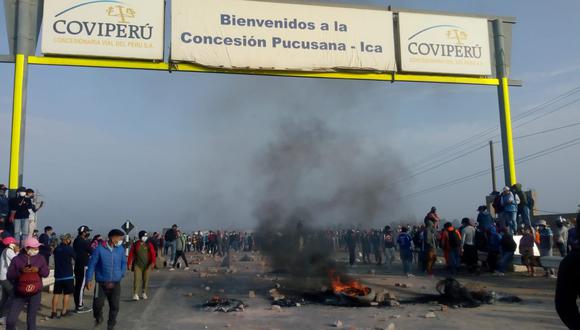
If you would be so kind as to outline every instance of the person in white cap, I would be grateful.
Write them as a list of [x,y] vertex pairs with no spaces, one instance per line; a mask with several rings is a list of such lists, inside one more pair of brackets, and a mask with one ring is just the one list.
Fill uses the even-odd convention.
[[[541,257],[549,257],[553,256],[553,252],[552,248],[553,242],[553,234],[551,228],[547,224],[546,220],[540,220],[537,224],[539,228],[540,241],[539,248]],[[553,268],[544,267],[545,273],[545,277],[555,278],[554,272]]]
[[502,219],[501,224],[501,231],[504,228],[508,228],[510,232],[513,236],[517,230],[517,220],[518,200],[517,195],[515,195],[511,192],[509,187],[505,186],[503,190],[501,197],[501,204],[503,208],[503,212],[501,214]]

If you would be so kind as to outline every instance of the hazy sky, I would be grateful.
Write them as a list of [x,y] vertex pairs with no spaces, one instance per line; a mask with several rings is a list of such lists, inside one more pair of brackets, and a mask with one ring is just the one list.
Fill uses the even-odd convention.
[[[253,226],[256,184],[255,158],[275,139],[281,120],[319,118],[333,130],[357,136],[369,150],[390,152],[405,164],[410,175],[422,171],[417,165],[438,165],[437,152],[481,131],[498,126],[497,92],[494,87],[323,80],[212,74],[176,73],[34,66],[30,69],[24,185],[34,188],[42,194],[47,206],[40,215],[41,225],[52,224],[58,232],[71,230],[83,223],[101,230],[119,225],[129,217],[138,227],[153,230],[175,223],[191,229],[233,225],[245,228]],[[519,22],[514,28],[512,78],[524,80],[524,87],[511,89],[514,116],[580,85],[580,41],[571,31],[580,31],[580,2],[573,0],[551,2],[529,1],[406,1],[388,3],[398,7],[516,16]],[[538,191],[540,210],[574,212],[580,202],[578,167],[580,145],[518,165],[518,181]],[[431,205],[437,205],[442,215],[448,218],[474,216],[476,208],[491,189],[490,175],[486,175],[451,187],[403,198],[392,218],[407,214],[422,218]],[[489,168],[489,151],[483,148],[466,156],[403,182],[400,194],[404,196]],[[0,182],[7,182],[12,98],[12,64],[0,64]],[[515,137],[580,122],[579,103],[570,105],[527,124],[525,119],[515,122]],[[515,141],[517,159],[579,137],[577,126]],[[443,157],[451,158],[464,148],[469,151],[483,145],[496,131]],[[0,54],[8,53],[3,11],[0,15]],[[578,93],[538,112],[544,113],[580,98]],[[501,153],[497,144],[496,162],[501,163]],[[503,183],[503,173],[500,169],[498,180]]]

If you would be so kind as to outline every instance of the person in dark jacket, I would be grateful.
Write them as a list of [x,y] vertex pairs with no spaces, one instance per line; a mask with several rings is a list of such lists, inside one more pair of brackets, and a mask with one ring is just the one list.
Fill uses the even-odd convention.
[[355,232],[352,229],[347,232],[346,239],[346,244],[348,249],[349,255],[349,262],[350,266],[354,266],[354,265],[356,261],[356,254],[355,256],[356,250],[356,236]]
[[7,231],[13,232],[13,228],[11,231],[8,229],[10,229],[8,225],[8,217],[10,213],[10,207],[9,200],[6,194],[6,193],[8,189],[7,188],[4,184],[0,184],[0,229],[6,230]]
[[103,309],[106,298],[109,304],[108,330],[114,329],[120,306],[121,286],[121,281],[125,275],[127,264],[127,260],[125,256],[125,250],[123,246],[123,241],[124,233],[120,230],[114,229],[109,232],[106,246],[99,245],[91,256],[89,262],[86,275],[87,279],[86,289],[91,291],[93,275],[97,281],[93,303],[93,315],[95,319],[95,327],[99,327],[103,322]]
[[[42,279],[49,276],[49,269],[45,259],[39,253],[40,244],[36,238],[29,238],[23,243],[24,249],[20,254],[13,258],[7,272],[7,278],[13,285],[16,289],[6,321],[6,330],[15,330],[19,315],[26,305],[28,305],[27,312],[27,330],[36,330],[36,317],[41,305]],[[19,289],[19,283],[25,275],[28,277],[33,273],[37,274],[37,284],[25,286],[26,294]]]
[[42,255],[46,260],[47,264],[51,265],[50,264],[50,256],[52,255],[51,246],[51,238],[50,238],[53,232],[53,228],[50,226],[46,226],[43,233],[38,239],[41,245],[40,248],[40,255]]
[[503,275],[509,268],[513,263],[514,254],[517,248],[517,245],[513,237],[507,228],[505,228],[500,242],[501,248],[501,258],[499,264],[499,275]]
[[[175,260],[176,250],[177,239],[178,235],[177,232],[178,228],[176,224],[175,224],[165,233],[164,238],[164,242],[166,250],[165,257],[167,258],[165,259],[170,258],[166,260],[166,264],[173,264],[174,260]],[[171,250],[171,252],[168,251]]]
[[558,274],[555,298],[555,305],[557,313],[564,324],[570,329],[580,329],[580,315],[577,303],[577,299],[580,298],[580,281],[577,280],[580,278],[580,249],[577,245],[561,262],[558,270]]
[[90,256],[92,252],[89,239],[91,233],[91,229],[84,225],[78,228],[78,234],[73,243],[73,248],[75,252],[75,263],[74,268],[75,284],[74,299],[76,310],[75,308],[76,313],[86,313],[92,311],[92,309],[84,306],[84,289],[86,282],[86,272]]
[[61,242],[58,247],[54,250],[54,256],[55,270],[54,274],[55,280],[52,303],[52,309],[51,318],[54,319],[58,317],[57,310],[59,301],[62,295],[63,306],[60,317],[65,317],[70,315],[70,311],[68,309],[70,297],[74,292],[74,282],[73,261],[76,256],[74,249],[71,247],[72,237],[70,234],[66,234],[61,237]]
[[13,224],[14,228],[14,237],[18,240],[22,241],[26,239],[30,233],[29,234],[30,222],[30,210],[36,213],[36,208],[31,199],[26,196],[26,190],[23,186],[17,190],[17,196],[13,198],[9,201],[10,205],[11,212],[9,218],[9,222]]

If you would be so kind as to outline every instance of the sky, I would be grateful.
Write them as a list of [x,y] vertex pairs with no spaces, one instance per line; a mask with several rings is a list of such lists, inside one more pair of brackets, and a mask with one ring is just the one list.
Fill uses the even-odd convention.
[[[154,231],[176,223],[189,230],[230,227],[252,229],[260,179],[255,169],[257,157],[275,141],[284,120],[306,121],[321,120],[329,129],[354,136],[368,150],[398,159],[406,170],[398,188],[401,201],[384,219],[385,223],[405,218],[421,220],[431,206],[436,205],[441,216],[450,219],[475,216],[477,207],[491,190],[491,179],[489,174],[458,184],[422,193],[426,189],[490,168],[489,150],[483,146],[491,139],[498,141],[499,114],[496,87],[325,80],[216,74],[180,73],[34,66],[30,68],[27,110],[24,185],[38,191],[47,205],[39,214],[40,226],[50,224],[59,232],[72,231],[84,223],[103,232],[129,219],[139,228]],[[572,0],[552,1],[548,7],[526,0],[500,1],[393,1],[387,4],[397,7],[508,16],[515,16],[511,78],[524,80],[524,87],[511,87],[512,110],[514,117],[580,86],[580,39],[570,37],[570,31],[580,31],[580,2]],[[575,212],[580,202],[580,178],[577,171],[580,145],[517,165],[518,180],[525,188],[537,190],[539,209],[552,212]],[[579,103],[568,104],[580,97],[578,93],[538,109],[538,119],[528,122],[533,116],[514,122],[514,136],[521,136],[580,122]],[[13,70],[12,64],[0,64],[0,182],[7,182],[8,176]],[[515,152],[518,159],[578,138],[577,128],[570,127],[515,140]],[[441,151],[491,127],[493,132],[448,153]],[[0,15],[0,55],[8,52],[3,11]],[[500,145],[495,144],[496,165],[502,165]],[[479,148],[468,155],[438,166],[462,153]],[[497,170],[498,182],[503,182],[503,171]]]

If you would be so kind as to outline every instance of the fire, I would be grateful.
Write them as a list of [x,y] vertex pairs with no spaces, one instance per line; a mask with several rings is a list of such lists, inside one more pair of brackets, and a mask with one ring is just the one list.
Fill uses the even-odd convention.
[[332,289],[335,294],[344,294],[352,297],[359,296],[365,296],[370,293],[371,289],[363,285],[359,281],[352,279],[344,278],[337,274],[335,270],[331,270],[329,273],[330,280]]

